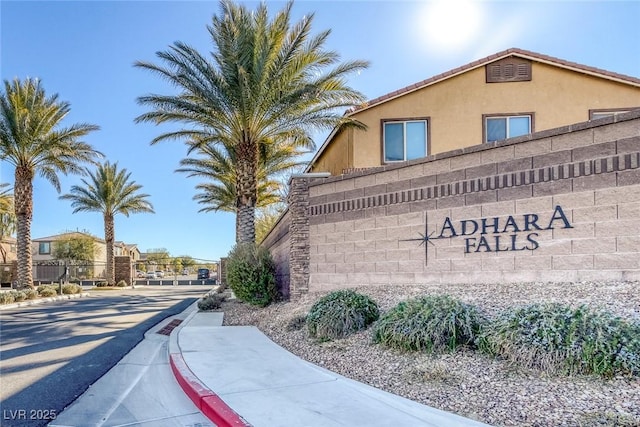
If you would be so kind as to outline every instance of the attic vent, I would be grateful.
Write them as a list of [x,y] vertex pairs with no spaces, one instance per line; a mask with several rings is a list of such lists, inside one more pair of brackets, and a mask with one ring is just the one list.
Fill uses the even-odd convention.
[[531,62],[520,58],[513,57],[509,57],[486,65],[486,83],[494,83],[520,81],[529,81],[532,79],[531,66]]

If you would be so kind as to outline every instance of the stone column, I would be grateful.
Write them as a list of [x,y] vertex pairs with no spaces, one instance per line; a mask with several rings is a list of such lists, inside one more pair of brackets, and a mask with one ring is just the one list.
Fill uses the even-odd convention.
[[221,257],[218,267],[218,271],[217,276],[218,280],[218,284],[227,286],[226,274],[227,272],[227,266],[228,258],[226,257]]
[[129,286],[133,284],[132,269],[131,258],[128,256],[116,256],[114,260],[115,262],[115,282],[116,284],[123,279]]
[[290,254],[289,264],[290,272],[290,297],[294,299],[299,296],[308,292],[309,288],[309,276],[310,272],[309,268],[310,258],[309,223],[308,209],[309,205],[309,186],[310,178],[300,175],[295,175],[291,178],[288,199],[290,221],[289,228],[290,246],[289,250]]

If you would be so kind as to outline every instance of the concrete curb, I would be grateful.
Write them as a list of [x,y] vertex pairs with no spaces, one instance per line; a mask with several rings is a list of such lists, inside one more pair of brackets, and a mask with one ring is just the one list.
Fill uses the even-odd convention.
[[15,308],[25,307],[44,303],[69,299],[74,299],[91,296],[89,293],[82,293],[80,294],[68,294],[60,295],[56,297],[48,297],[40,298],[33,300],[27,300],[16,303],[6,304],[0,305],[0,310]]
[[203,414],[219,427],[252,427],[242,417],[235,412],[216,394],[200,381],[198,377],[190,370],[183,357],[178,342],[178,336],[180,331],[198,312],[196,304],[193,305],[193,310],[181,324],[173,330],[170,335],[169,348],[169,360],[172,371],[177,381],[185,393],[194,403]]
[[177,380],[181,387],[202,413],[219,427],[250,427],[251,425],[229,407],[219,396],[202,384],[189,368],[180,353],[170,354],[170,365]]

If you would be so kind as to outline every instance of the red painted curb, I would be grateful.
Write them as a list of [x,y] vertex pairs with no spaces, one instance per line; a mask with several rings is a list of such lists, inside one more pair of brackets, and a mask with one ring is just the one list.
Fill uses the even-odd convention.
[[219,427],[251,427],[251,425],[244,420],[236,413],[218,396],[204,385],[199,380],[188,367],[181,354],[173,352],[170,356],[170,363],[173,373],[181,387],[189,397],[202,412],[206,416]]

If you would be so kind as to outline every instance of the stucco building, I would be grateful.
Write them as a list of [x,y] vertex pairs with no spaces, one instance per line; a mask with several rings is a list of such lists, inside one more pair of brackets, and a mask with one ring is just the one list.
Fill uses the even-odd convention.
[[640,107],[640,79],[516,48],[512,48],[462,66],[374,99],[350,111],[346,115],[366,125],[367,130],[335,129],[319,149],[307,168],[307,172],[329,172],[333,175],[422,158],[453,150],[537,132],[572,124],[623,113]]
[[262,243],[275,257],[278,287],[284,296],[298,296],[308,292],[380,284],[465,283],[471,285],[517,282],[578,282],[587,280],[640,281],[640,233],[637,221],[640,214],[640,79],[517,49],[510,49],[372,100],[346,114],[368,126],[366,130],[334,129],[305,172],[330,172],[326,174],[301,174],[291,179],[288,207]]

